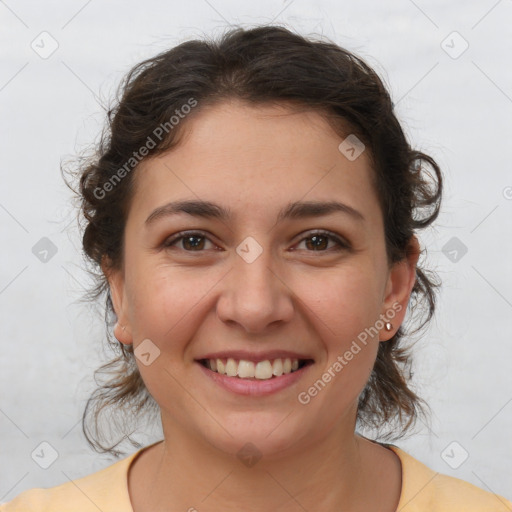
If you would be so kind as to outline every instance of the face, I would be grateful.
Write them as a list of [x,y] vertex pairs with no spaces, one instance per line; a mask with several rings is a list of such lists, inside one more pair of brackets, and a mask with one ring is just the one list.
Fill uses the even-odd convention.
[[[318,113],[292,111],[283,106],[256,107],[233,101],[206,108],[188,120],[181,144],[159,157],[144,161],[135,172],[136,187],[126,224],[123,269],[108,275],[119,325],[114,335],[125,344],[133,343],[142,379],[161,408],[164,434],[187,435],[233,455],[249,441],[268,457],[303,449],[310,443],[353,435],[358,398],[371,372],[380,343],[390,338],[400,326],[415,277],[417,254],[390,268],[386,257],[383,218],[372,182],[372,170],[366,153],[351,161],[338,148],[342,140]],[[382,326],[387,319],[394,325],[390,332]]]

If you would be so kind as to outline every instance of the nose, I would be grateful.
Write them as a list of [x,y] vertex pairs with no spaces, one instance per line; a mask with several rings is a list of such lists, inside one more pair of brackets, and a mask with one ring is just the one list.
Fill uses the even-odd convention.
[[217,304],[217,315],[224,323],[241,326],[248,333],[261,333],[290,321],[294,315],[293,293],[281,277],[272,268],[272,261],[266,250],[254,261],[248,262],[236,254],[234,258],[234,266],[223,281],[222,288]]

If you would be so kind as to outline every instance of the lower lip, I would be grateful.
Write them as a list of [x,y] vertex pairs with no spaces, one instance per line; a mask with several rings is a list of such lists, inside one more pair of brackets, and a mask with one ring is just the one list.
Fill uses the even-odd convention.
[[238,378],[220,374],[209,369],[197,362],[204,374],[225,389],[241,395],[252,396],[264,396],[276,393],[286,388],[291,386],[304,376],[311,364],[309,364],[291,373],[265,380],[257,380]]

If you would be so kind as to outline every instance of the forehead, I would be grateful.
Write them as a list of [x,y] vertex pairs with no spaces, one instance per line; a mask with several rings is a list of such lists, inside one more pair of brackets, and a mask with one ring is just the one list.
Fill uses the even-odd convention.
[[345,137],[336,133],[328,122],[320,113],[307,109],[298,109],[285,105],[251,105],[238,101],[228,101],[195,111],[193,117],[185,118],[179,144],[157,157],[142,161],[135,173],[135,193],[131,208],[145,211],[175,199],[202,199],[224,204],[233,210],[273,212],[291,201],[308,200],[341,200],[360,209],[366,209],[368,214],[375,214],[376,199],[369,156],[364,152],[354,160],[349,159],[338,149]]

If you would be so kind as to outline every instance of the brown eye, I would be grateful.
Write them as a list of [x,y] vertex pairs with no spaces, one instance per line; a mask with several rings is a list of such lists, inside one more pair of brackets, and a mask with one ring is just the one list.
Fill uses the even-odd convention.
[[337,236],[328,232],[317,232],[311,234],[300,241],[297,248],[301,249],[300,245],[304,243],[305,249],[310,252],[312,251],[321,252],[327,252],[332,250],[337,251],[335,250],[349,249],[350,245]]
[[[168,239],[164,244],[165,247],[170,248],[175,248],[190,252],[199,252],[206,249],[215,247],[214,245],[206,236],[201,233],[181,233]],[[208,243],[212,247],[207,247]]]

